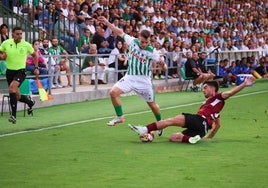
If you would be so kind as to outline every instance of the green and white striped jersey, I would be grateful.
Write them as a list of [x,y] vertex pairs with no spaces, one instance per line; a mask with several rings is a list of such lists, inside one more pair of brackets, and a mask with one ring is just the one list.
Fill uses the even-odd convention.
[[136,75],[151,76],[152,72],[152,62],[157,62],[160,60],[160,56],[156,49],[150,45],[149,44],[145,50],[144,50],[140,48],[138,39],[130,36],[124,33],[123,37],[125,41],[129,46],[128,59],[128,67],[127,74],[130,75]]

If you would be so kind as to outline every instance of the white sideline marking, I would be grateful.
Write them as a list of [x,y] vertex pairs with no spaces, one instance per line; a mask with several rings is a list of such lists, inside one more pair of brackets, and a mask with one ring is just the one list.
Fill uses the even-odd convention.
[[[75,122],[59,125],[51,127],[47,127],[33,130],[28,130],[16,132],[10,133],[8,133],[0,135],[0,138],[5,137],[22,134],[26,133],[37,132],[54,129],[70,126],[78,124],[92,122],[100,120],[109,119],[114,118],[114,116],[110,117],[104,117],[87,120],[86,120]],[[163,108],[161,108],[161,111],[177,108],[183,107],[190,106],[202,103],[204,101],[199,101],[201,102],[196,102],[192,103],[179,105]],[[231,97],[232,98],[237,98],[252,95],[264,93],[267,93],[268,91],[268,90],[264,90],[266,91],[262,91],[250,93],[238,95]],[[147,111],[135,112],[136,113],[126,114],[126,116],[130,116],[134,115],[148,113],[152,111],[148,110]]]

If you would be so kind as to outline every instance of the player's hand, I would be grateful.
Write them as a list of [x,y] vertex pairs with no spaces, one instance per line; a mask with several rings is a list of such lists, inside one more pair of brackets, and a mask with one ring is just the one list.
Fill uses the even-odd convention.
[[109,21],[103,16],[100,16],[96,19],[100,22],[105,24]]
[[7,56],[5,52],[0,52],[0,60],[5,60]]
[[39,73],[39,69],[35,69],[34,72],[35,75],[38,76],[40,72]]
[[246,77],[244,83],[247,85],[245,86],[249,86],[253,84],[255,80],[256,79],[252,76],[248,76],[250,77]]
[[160,60],[158,63],[158,64],[162,69],[164,72],[167,68],[167,67],[164,61]]

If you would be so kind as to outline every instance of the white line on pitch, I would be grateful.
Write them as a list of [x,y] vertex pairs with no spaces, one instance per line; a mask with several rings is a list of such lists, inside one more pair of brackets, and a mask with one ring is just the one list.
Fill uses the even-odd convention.
[[[21,131],[10,133],[8,133],[0,135],[0,138],[5,137],[22,134],[26,133],[37,132],[54,129],[70,126],[79,124],[84,123],[92,122],[102,120],[109,119],[113,118],[113,116],[111,117],[104,117],[87,120],[80,121],[64,124],[51,127],[40,128],[38,129]],[[192,103],[179,105],[163,108],[161,108],[161,111],[177,108],[178,108],[195,105],[202,103],[204,101],[199,101],[201,102],[196,102]],[[252,95],[264,93],[267,93],[268,91],[268,90],[264,90],[264,91],[255,92],[244,94],[234,96],[231,98],[237,98]],[[140,114],[149,113],[152,111],[148,110],[147,111],[135,112],[136,113],[125,114],[126,116],[130,116]]]

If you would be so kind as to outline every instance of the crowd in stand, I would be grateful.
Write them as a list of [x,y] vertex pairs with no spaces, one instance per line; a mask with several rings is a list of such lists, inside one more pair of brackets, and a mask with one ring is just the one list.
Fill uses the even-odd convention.
[[[179,69],[175,68],[182,65],[187,59],[186,53],[195,53],[206,52],[209,56],[216,50],[219,52],[258,50],[259,54],[255,57],[249,56],[244,56],[239,59],[225,59],[220,61],[220,69],[219,73],[227,77],[230,82],[234,81],[235,75],[246,72],[248,73],[256,69],[260,75],[267,78],[268,50],[268,1],[264,0],[227,0],[223,1],[211,0],[204,1],[192,0],[147,0],[143,1],[139,0],[100,0],[96,1],[92,0],[47,0],[43,8],[37,4],[28,5],[28,7],[34,7],[33,11],[29,11],[33,14],[32,18],[37,20],[39,27],[43,29],[50,40],[55,37],[59,40],[64,42],[66,50],[70,53],[90,53],[90,46],[93,42],[97,47],[97,53],[102,54],[110,54],[117,46],[118,41],[122,41],[119,37],[114,35],[108,28],[97,20],[98,16],[103,15],[108,18],[110,22],[124,30],[124,32],[132,36],[136,36],[142,30],[148,30],[151,34],[151,44],[157,49],[165,59],[170,69],[167,76],[175,78],[179,76]],[[157,79],[166,76],[161,72],[154,71],[154,78]],[[233,67],[244,67],[239,69]],[[24,2],[23,7],[27,7]],[[111,64],[115,62],[108,62]]]

